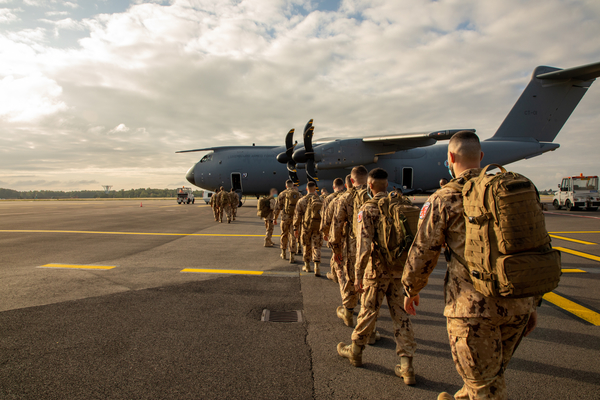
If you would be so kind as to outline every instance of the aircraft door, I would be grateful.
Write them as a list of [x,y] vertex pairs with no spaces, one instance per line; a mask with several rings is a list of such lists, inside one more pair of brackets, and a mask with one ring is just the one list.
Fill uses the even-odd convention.
[[234,191],[238,192],[242,192],[242,180],[241,173],[237,172],[233,172],[235,173],[231,173],[231,184]]
[[402,182],[403,190],[412,189],[413,187],[413,168],[411,167],[407,167],[402,169]]

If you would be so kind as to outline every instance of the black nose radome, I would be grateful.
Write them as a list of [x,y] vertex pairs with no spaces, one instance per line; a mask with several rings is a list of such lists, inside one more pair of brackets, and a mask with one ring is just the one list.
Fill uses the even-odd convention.
[[194,185],[195,185],[194,173],[194,169],[195,165],[194,165],[187,171],[186,176],[187,181]]

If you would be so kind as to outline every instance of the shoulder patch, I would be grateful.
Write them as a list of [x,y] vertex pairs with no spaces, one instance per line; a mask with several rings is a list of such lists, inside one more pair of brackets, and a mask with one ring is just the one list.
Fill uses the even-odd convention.
[[426,216],[428,211],[430,207],[430,203],[428,200],[423,206],[420,212],[419,218],[422,219]]
[[358,214],[357,219],[359,224],[360,223],[361,223],[363,219],[363,211],[360,211]]

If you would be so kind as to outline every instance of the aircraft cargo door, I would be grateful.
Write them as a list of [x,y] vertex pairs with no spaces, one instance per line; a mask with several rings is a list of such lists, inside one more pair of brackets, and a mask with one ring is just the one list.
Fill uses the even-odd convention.
[[403,190],[412,189],[413,187],[413,169],[412,167],[402,168],[402,180]]
[[238,192],[242,192],[242,184],[241,173],[235,172],[231,174],[231,184],[234,191]]

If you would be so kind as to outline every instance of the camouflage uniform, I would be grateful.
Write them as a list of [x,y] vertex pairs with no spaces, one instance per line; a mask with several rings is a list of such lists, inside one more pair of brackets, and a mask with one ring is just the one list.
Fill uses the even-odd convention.
[[223,215],[224,209],[222,205],[222,201],[221,198],[225,192],[221,191],[213,196],[216,196],[215,203],[217,210],[217,220],[221,222],[223,221]]
[[[359,346],[363,346],[368,343],[369,337],[374,330],[380,308],[385,297],[388,303],[390,314],[393,321],[397,355],[401,357],[413,357],[416,349],[416,344],[411,322],[408,315],[404,309],[404,297],[402,283],[402,267],[406,258],[406,252],[398,263],[391,267],[374,245],[373,240],[380,217],[379,207],[374,203],[368,202],[361,207],[357,217],[357,257],[355,268],[357,282],[362,280],[365,292],[362,297],[362,305],[352,337],[352,341]],[[377,201],[388,196],[384,191],[374,195],[373,200]]]
[[[320,230],[323,236],[330,236],[331,225],[333,217],[333,213],[335,209],[335,200],[340,198],[343,192],[335,192],[327,196],[323,204],[323,210],[321,223]],[[337,278],[338,274],[338,270],[342,267],[335,260],[335,254],[332,250],[332,254],[330,262],[331,271]],[[329,243],[330,238],[329,238],[327,246],[331,248],[331,246]]]
[[236,221],[238,207],[240,199],[239,198],[238,194],[235,192],[230,192],[231,199],[231,204],[232,220]]
[[[497,298],[487,297],[476,291],[467,269],[453,256],[447,268],[444,287],[445,293],[445,304],[444,314],[447,318],[447,327],[452,354],[458,372],[464,380],[464,387],[455,394],[455,399],[507,399],[504,372],[522,336],[530,315],[535,309],[535,301],[533,297],[518,299]],[[449,247],[452,252],[464,258],[466,229],[463,213],[462,193],[448,185],[446,185],[428,198],[421,212],[418,231],[408,256],[402,280],[406,293],[412,297],[416,296],[426,285],[429,276],[435,267],[443,245]],[[472,169],[464,172],[455,180],[462,184],[480,173],[481,169]]]
[[277,199],[275,211],[275,218],[276,220],[281,212],[281,221],[280,225],[281,233],[280,247],[283,251],[289,248],[290,253],[295,253],[297,244],[292,228],[294,216],[293,214],[287,214],[285,211],[285,204],[288,194],[292,193],[294,189],[287,189],[280,193]]
[[276,198],[271,197],[269,201],[269,205],[270,209],[269,214],[264,219],[266,232],[265,239],[265,245],[272,244],[272,236],[274,228],[274,212],[276,205]]
[[217,202],[218,202],[218,193],[214,193],[210,198],[210,199],[209,203],[213,211],[214,215],[215,221],[219,222],[219,210]]
[[315,194],[308,194],[299,200],[296,206],[294,221],[294,231],[302,232],[300,234],[301,242],[303,246],[303,260],[305,263],[311,261],[320,263],[321,257],[322,236],[319,230],[308,232],[305,230],[303,222],[305,213],[307,208],[308,201],[312,196],[316,199],[321,199]]
[[[222,210],[226,211],[225,212],[228,223],[230,223],[232,219],[232,200],[229,192],[223,191],[220,195],[220,205]],[[221,216],[222,214],[223,211],[221,211]]]

